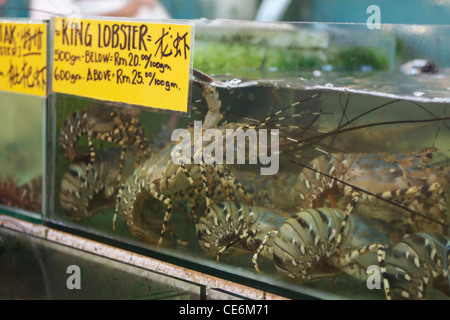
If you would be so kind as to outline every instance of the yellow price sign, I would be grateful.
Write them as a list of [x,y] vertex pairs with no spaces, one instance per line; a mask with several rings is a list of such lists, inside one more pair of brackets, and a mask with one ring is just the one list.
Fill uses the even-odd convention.
[[20,23],[4,21],[0,23],[0,90],[5,91],[29,94],[41,96],[46,96],[47,92],[47,25],[44,23]]
[[82,96],[96,99],[121,102],[160,109],[187,112],[190,86],[189,82],[191,70],[191,25],[185,24],[147,23],[139,22],[81,19],[54,18],[54,36],[52,90],[55,92]]

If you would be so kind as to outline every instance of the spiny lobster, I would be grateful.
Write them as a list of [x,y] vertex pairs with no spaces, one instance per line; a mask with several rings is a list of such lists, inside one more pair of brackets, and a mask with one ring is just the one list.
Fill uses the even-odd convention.
[[386,252],[385,272],[383,274],[385,289],[386,299],[422,299],[426,298],[427,293],[431,287],[437,288],[450,297],[450,276],[449,272],[450,258],[450,237],[446,235],[420,232],[406,237],[397,243],[392,249]]
[[[338,207],[345,210],[345,215],[338,236],[338,244],[341,240],[342,233],[349,215],[357,203],[365,204],[375,210],[370,210],[370,216],[379,218],[396,226],[404,228],[405,232],[418,231],[435,231],[443,227],[445,233],[448,226],[446,208],[446,202],[442,185],[448,182],[447,167],[435,167],[430,164],[435,148],[427,148],[417,152],[406,154],[329,154],[318,157],[300,173],[297,183],[299,206],[305,208],[311,208],[323,205],[325,198],[329,198],[331,206]],[[349,199],[347,206],[341,205],[334,200],[336,195]],[[415,214],[420,215],[413,221]]]
[[261,273],[257,260],[260,254],[268,259],[272,259],[272,249],[274,236],[277,234],[279,228],[290,215],[284,211],[254,206],[247,205],[232,201],[227,201],[212,206],[208,208],[204,216],[199,219],[198,236],[200,246],[205,254],[212,257],[216,257],[218,263],[221,255],[228,253],[232,253],[238,249],[253,253],[252,262],[256,270]]
[[[94,144],[94,140],[114,143],[122,147],[117,181],[122,181],[122,170],[125,160],[126,152],[135,148],[133,151],[136,155],[136,163],[139,163],[141,158],[147,158],[149,154],[149,145],[144,131],[139,121],[138,116],[140,111],[135,108],[127,107],[118,107],[107,104],[95,103],[84,109],[77,110],[67,117],[60,130],[59,137],[59,143],[64,155],[68,160],[73,161],[85,156],[83,151],[80,155],[80,147],[76,144],[82,136],[87,136],[89,156],[89,160],[85,169],[85,173],[82,178],[89,176],[89,172],[94,164],[97,153]],[[87,182],[83,180],[83,185]]]
[[[71,163],[61,182],[60,199],[61,206],[68,216],[76,220],[80,220],[87,219],[100,210],[114,205],[116,196],[119,188],[124,179],[117,181],[119,173],[122,153],[120,148],[109,148],[109,149],[97,151],[94,163],[89,171],[86,169],[90,162],[90,158],[82,158],[75,162]],[[129,154],[124,160],[123,174],[121,176],[128,177],[134,168],[136,158]]]
[[[381,247],[389,247],[392,241],[391,237],[398,234],[392,231],[388,225],[373,219],[369,220],[356,215],[349,216],[349,221],[344,230],[341,246],[341,252],[337,253],[337,232],[344,218],[344,211],[334,208],[318,208],[316,209],[308,209],[298,212],[286,221],[280,228],[274,242],[273,257],[276,268],[284,276],[298,283],[302,283],[335,274],[345,271],[356,277],[360,277],[365,265],[364,260],[366,255],[372,255]],[[377,261],[372,259],[372,264]]]
[[[126,222],[132,234],[148,242],[161,245],[172,213],[173,201],[181,200],[190,202],[195,224],[197,226],[197,221],[195,201],[198,197],[205,198],[208,207],[213,202],[209,187],[219,180],[227,191],[232,190],[236,193],[241,195],[244,201],[251,201],[248,195],[236,179],[220,164],[206,165],[203,161],[199,164],[173,163],[172,158],[172,153],[178,142],[172,142],[157,154],[153,154],[149,159],[139,166],[129,178],[119,192],[116,205],[116,210]],[[149,198],[155,198],[166,205],[166,210],[160,236],[157,242],[145,229],[146,223],[143,216],[143,207]],[[211,85],[204,85],[204,93],[209,109],[202,129],[214,128],[221,119],[220,110],[221,103],[218,97],[218,92]]]
[[342,239],[340,252],[337,251],[337,231],[344,218],[344,213],[341,209],[322,208],[303,210],[287,219],[277,232],[273,245],[273,260],[278,271],[287,278],[298,283],[302,283],[337,274],[343,271],[361,280],[367,280],[367,272],[369,266],[378,266],[381,273],[380,277],[383,281],[386,299],[424,299],[428,290],[433,287],[442,291],[450,297],[450,279],[448,267],[450,263],[450,238],[445,235],[421,232],[406,236],[400,229],[394,229],[388,224],[377,219],[369,219],[358,215],[361,209],[349,217]]

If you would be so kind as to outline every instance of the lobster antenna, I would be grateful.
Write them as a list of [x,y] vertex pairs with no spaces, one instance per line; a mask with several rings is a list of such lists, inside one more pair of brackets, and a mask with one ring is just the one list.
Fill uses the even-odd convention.
[[288,109],[296,106],[306,102],[315,98],[320,94],[317,93],[307,98],[296,102],[279,110],[258,123],[256,126],[260,126],[260,125],[268,123],[268,122],[277,116],[281,113]]
[[413,214],[416,214],[428,220],[441,225],[447,228],[450,228],[449,224],[445,223],[430,217],[422,213],[413,210],[402,205],[383,198],[371,192],[358,187],[344,181],[340,179],[310,167],[306,165],[300,163],[293,160],[289,160],[295,164],[306,168],[314,172],[318,173],[338,182],[350,187],[356,190],[364,193],[386,202],[393,205],[403,209]]
[[[350,93],[346,91],[339,93],[339,104],[341,108],[342,112],[337,129],[341,128],[341,124],[342,124],[344,118],[348,121],[349,121],[347,115],[347,110],[350,98]],[[345,93],[347,97],[344,106],[342,102],[342,97]],[[329,145],[330,147],[333,143],[335,139],[335,135],[330,141]]]
[[414,120],[405,120],[391,121],[371,123],[353,127],[350,128],[338,129],[323,133],[316,136],[309,137],[300,139],[293,139],[296,141],[292,141],[292,144],[296,143],[305,146],[305,143],[312,140],[319,140],[331,136],[344,133],[358,130],[371,127],[397,124],[418,123],[425,123],[446,120],[450,120],[450,117],[445,117],[441,118],[432,119]]
[[[270,115],[263,120],[258,120],[243,116],[241,117],[257,123],[252,124],[246,124],[239,127],[244,130],[249,129],[254,129],[260,126],[265,125],[269,125],[275,122],[282,121],[291,118],[298,118],[311,115],[317,118],[311,122],[307,127],[293,126],[289,126],[292,128],[296,128],[306,130],[312,130],[317,131],[310,128],[320,114],[331,114],[329,113],[322,113],[322,111],[318,112],[308,113],[301,113],[283,117],[277,118],[276,117],[283,112],[291,108],[301,104],[315,98],[320,94],[317,93],[307,98],[299,101],[298,101],[287,106],[281,109]],[[281,136],[295,143],[298,140],[285,135]],[[272,125],[276,127],[282,127],[278,124]],[[229,111],[224,111],[230,113],[237,114]]]
[[[346,113],[348,106],[350,98],[350,94],[349,92],[341,92],[339,96],[339,102],[342,112],[343,112],[339,125],[340,126],[344,117],[345,117],[346,120],[349,121]],[[347,99],[346,97],[345,105],[342,104],[342,97],[344,94],[345,93],[346,93]]]
[[[435,140],[433,145],[434,147],[434,143],[435,144],[438,137],[440,131],[441,125],[439,125],[436,131]],[[443,114],[445,114],[447,109],[447,107],[446,105],[443,111]],[[444,124],[445,125],[446,125],[445,121]],[[442,123],[443,122],[439,123],[442,124]]]
[[[380,109],[389,105],[395,103],[402,101],[406,101],[408,100],[395,99],[375,107],[367,111],[360,114],[347,122],[338,128],[342,128],[347,126],[351,123],[370,113]],[[434,117],[434,118],[438,118],[438,116],[418,103],[414,101],[408,101],[421,109],[425,112]],[[449,129],[450,129],[449,125],[445,124],[445,126]],[[347,110],[347,105],[343,111]],[[348,99],[347,102],[345,103],[348,103]]]

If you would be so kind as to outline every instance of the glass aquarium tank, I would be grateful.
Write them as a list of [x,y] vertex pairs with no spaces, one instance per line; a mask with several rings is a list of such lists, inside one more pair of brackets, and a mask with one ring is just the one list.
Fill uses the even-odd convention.
[[12,19],[4,18],[0,21],[1,38],[0,71],[0,108],[3,115],[0,120],[0,148],[2,156],[0,160],[0,211],[7,214],[42,222],[42,216],[44,204],[43,187],[45,180],[44,161],[46,153],[45,138],[47,79],[47,24],[42,21],[16,18]]
[[[201,287],[195,284],[176,279],[108,258],[103,257],[52,241],[31,235],[25,231],[26,227],[16,222],[16,230],[2,226],[0,228],[0,278],[2,285],[0,289],[0,298],[9,300],[14,299],[44,300],[51,299],[95,299],[146,300],[180,300],[199,299],[201,295]],[[4,222],[8,217],[0,217],[0,222]],[[13,219],[6,222],[15,224]]]
[[0,160],[1,173],[0,212],[35,219],[42,220],[43,204],[42,188],[43,180],[45,147],[44,140],[46,99],[41,97],[0,91],[2,116],[0,123],[2,156]]
[[450,70],[446,57],[450,28],[446,26],[382,25],[380,30],[370,30],[363,24],[275,23],[194,20],[195,32],[190,116],[108,101],[101,101],[68,94],[52,93],[50,97],[48,150],[50,179],[46,220],[48,225],[91,237],[154,257],[291,298],[398,299],[449,299],[450,295],[448,268],[450,243],[448,213],[450,117]]

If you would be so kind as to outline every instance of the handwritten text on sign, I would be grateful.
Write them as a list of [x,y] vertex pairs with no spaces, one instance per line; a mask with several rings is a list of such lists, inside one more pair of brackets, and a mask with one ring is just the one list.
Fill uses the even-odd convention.
[[63,18],[55,18],[55,25],[53,68],[53,91],[104,100],[122,102],[168,110],[187,112],[189,89],[191,34],[191,26],[187,25],[80,19],[74,20]]
[[0,22],[0,90],[13,92],[30,94],[42,96],[46,96],[47,70],[47,25],[43,23],[34,24],[30,23]]

